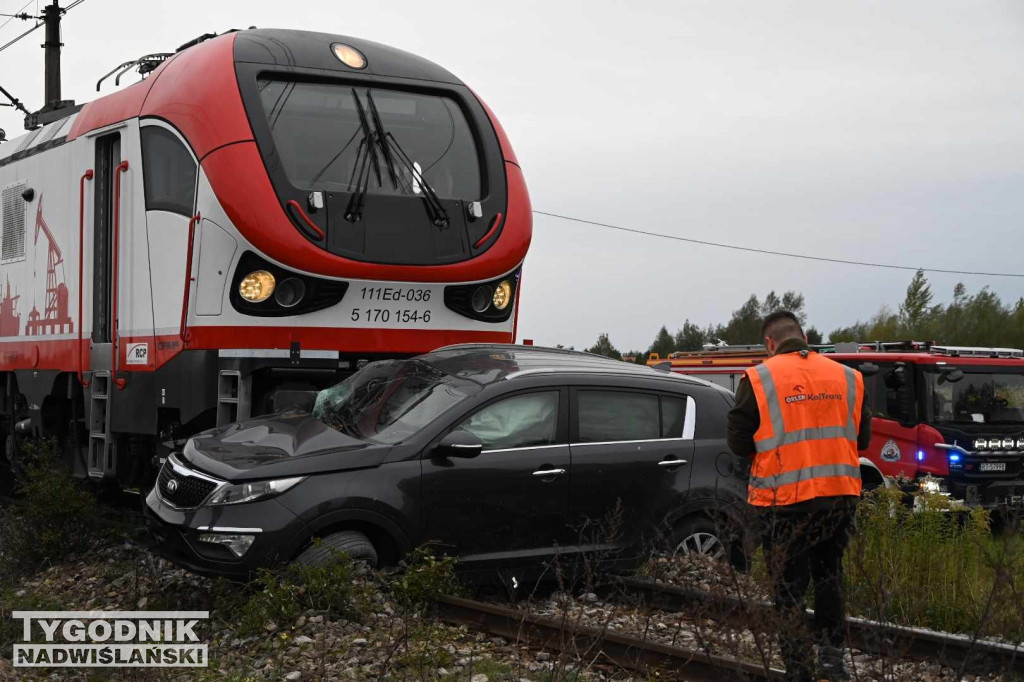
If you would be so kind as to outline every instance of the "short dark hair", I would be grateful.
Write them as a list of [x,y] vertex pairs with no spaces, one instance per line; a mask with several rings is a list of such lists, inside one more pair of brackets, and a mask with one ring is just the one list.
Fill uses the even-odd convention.
[[768,315],[763,321],[761,332],[762,338],[770,338],[777,342],[792,338],[804,338],[804,332],[800,322],[795,314],[787,310],[779,310]]

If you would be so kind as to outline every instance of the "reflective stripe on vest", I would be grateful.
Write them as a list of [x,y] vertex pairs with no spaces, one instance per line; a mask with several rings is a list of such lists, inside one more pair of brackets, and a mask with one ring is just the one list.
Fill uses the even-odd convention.
[[856,441],[857,437],[856,415],[857,409],[856,401],[857,393],[854,369],[843,366],[846,381],[848,414],[845,426],[807,428],[790,431],[786,431],[784,422],[774,381],[768,368],[764,363],[754,368],[760,379],[768,405],[769,416],[773,434],[770,438],[755,442],[756,451],[760,453],[777,449],[782,446],[800,442],[841,438]]
[[860,479],[861,477],[859,466],[855,466],[840,464],[831,464],[827,465],[818,465],[787,472],[774,476],[765,478],[751,477],[749,481],[749,486],[756,489],[769,490],[783,486],[817,478],[844,476]]

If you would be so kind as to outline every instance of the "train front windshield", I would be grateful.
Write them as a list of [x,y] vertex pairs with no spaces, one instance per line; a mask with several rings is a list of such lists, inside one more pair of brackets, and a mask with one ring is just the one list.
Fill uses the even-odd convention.
[[956,381],[949,381],[945,373],[929,372],[925,374],[931,406],[931,421],[938,423],[970,423],[1003,424],[1024,423],[1024,371],[1005,368],[961,367],[964,377]]
[[[369,175],[365,191],[371,194],[420,196],[425,182],[442,199],[478,200],[482,192],[479,154],[465,116],[455,100],[438,95],[345,85],[262,79],[257,82],[262,105],[280,162],[289,180],[296,188],[352,191],[360,185],[364,173]],[[390,137],[386,146],[380,143]]]

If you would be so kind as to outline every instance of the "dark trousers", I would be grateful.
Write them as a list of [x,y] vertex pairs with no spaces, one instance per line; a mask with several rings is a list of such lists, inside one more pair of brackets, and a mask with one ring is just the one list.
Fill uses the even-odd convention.
[[[843,647],[845,635],[845,607],[843,595],[842,559],[852,530],[855,510],[853,505],[844,504],[829,508],[798,512],[779,507],[761,510],[764,554],[773,584],[775,609],[782,620],[779,627],[780,654],[792,679],[809,679],[813,670],[812,643]],[[805,595],[811,580],[814,588],[814,619],[809,632],[804,622]]]

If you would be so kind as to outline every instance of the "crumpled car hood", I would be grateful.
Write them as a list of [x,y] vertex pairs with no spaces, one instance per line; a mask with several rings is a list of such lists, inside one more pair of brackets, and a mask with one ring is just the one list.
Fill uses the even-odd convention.
[[390,447],[357,440],[327,426],[307,413],[287,412],[234,423],[202,432],[189,440],[182,454],[192,465],[215,476],[235,480],[302,475],[376,466],[382,461]]

